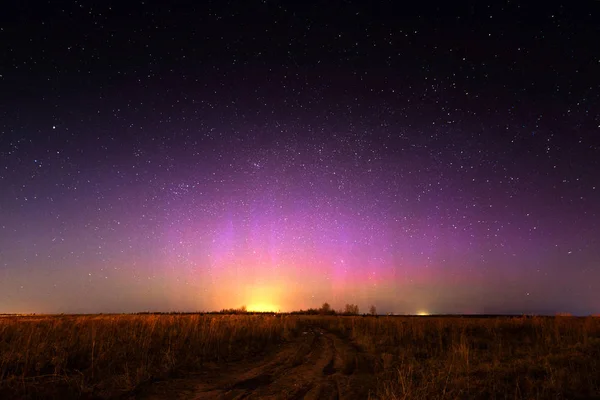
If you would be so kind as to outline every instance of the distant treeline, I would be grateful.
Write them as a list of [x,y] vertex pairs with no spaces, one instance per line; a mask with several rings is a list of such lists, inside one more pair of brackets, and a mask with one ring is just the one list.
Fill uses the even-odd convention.
[[[63,316],[67,317],[93,315],[105,315],[103,316],[128,314],[135,315],[243,315],[311,315],[350,316],[362,315],[364,316],[371,315],[375,316],[383,314],[378,314],[374,305],[370,307],[369,313],[360,314],[358,306],[351,304],[347,304],[344,309],[336,310],[330,307],[327,302],[320,308],[310,308],[304,311],[303,309],[289,312],[261,311],[248,311],[246,307],[223,309],[219,311],[169,311],[165,312],[151,311],[147,311],[127,313],[78,313],[72,314],[68,313],[50,314],[38,314],[34,313],[26,314],[22,313],[18,314],[0,313],[0,317],[26,317]],[[400,317],[439,318],[496,318],[500,317],[507,318],[534,318],[545,317],[549,318],[564,317],[576,317],[567,313],[545,314],[445,314],[416,315],[414,314],[400,314],[388,313],[382,315]],[[600,314],[592,314],[588,317],[600,318]],[[578,318],[585,318],[585,316],[579,316]]]
[[[327,303],[323,303],[322,308],[310,308],[306,310],[299,310],[288,312],[279,312],[269,311],[265,312],[253,311],[248,311],[246,306],[242,306],[238,308],[223,309],[219,311],[201,312],[141,312],[135,313],[140,315],[147,314],[165,314],[169,315],[190,314],[262,314],[260,315],[269,314],[307,315],[359,315],[359,307],[354,304],[346,304],[344,308],[345,309],[335,310]],[[372,305],[369,311],[369,315],[377,315],[376,307]]]

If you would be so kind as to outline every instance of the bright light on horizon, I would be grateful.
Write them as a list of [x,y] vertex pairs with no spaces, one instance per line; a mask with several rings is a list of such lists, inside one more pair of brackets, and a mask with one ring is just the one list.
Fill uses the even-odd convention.
[[426,316],[431,315],[426,311],[420,311],[416,314],[419,316]]
[[281,308],[281,286],[273,282],[272,284],[251,285],[246,287],[247,310],[251,312],[278,312]]
[[279,307],[275,305],[271,304],[264,304],[258,303],[256,304],[251,304],[247,307],[247,311],[254,312],[277,312],[279,309]]

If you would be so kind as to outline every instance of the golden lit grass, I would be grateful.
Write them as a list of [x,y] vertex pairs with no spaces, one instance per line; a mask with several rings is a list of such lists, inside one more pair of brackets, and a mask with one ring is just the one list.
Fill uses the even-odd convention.
[[[521,399],[600,398],[600,318],[552,317],[512,318],[283,316],[261,315],[109,315],[101,316],[13,317],[0,318],[0,398],[60,398],[80,396],[116,397],[130,395],[143,385],[156,379],[165,379],[181,373],[201,370],[204,363],[237,360],[263,354],[271,344],[293,338],[306,326],[317,326],[332,332],[358,351],[355,356],[356,372],[369,371],[377,382],[377,390],[372,397],[381,399],[502,398]],[[360,368],[361,363],[373,364],[368,368]]]

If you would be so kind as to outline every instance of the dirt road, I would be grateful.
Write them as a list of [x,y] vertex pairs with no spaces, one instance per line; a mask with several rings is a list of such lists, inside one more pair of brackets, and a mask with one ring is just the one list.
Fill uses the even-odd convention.
[[361,352],[355,345],[317,327],[306,331],[293,341],[283,344],[260,360],[252,362],[231,363],[207,368],[192,377],[155,383],[136,398],[152,400],[168,398],[173,399],[366,399],[373,391],[375,383],[374,371],[379,366],[376,356]]

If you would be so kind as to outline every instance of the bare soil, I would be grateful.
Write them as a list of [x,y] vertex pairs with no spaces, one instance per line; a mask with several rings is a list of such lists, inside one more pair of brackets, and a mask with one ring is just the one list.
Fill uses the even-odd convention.
[[297,338],[279,345],[259,359],[240,361],[242,362],[203,365],[200,372],[183,378],[157,382],[135,395],[136,399],[260,399],[365,399],[374,392],[376,382],[375,373],[381,366],[376,356],[362,351],[354,344],[328,331],[316,327],[307,329]]

